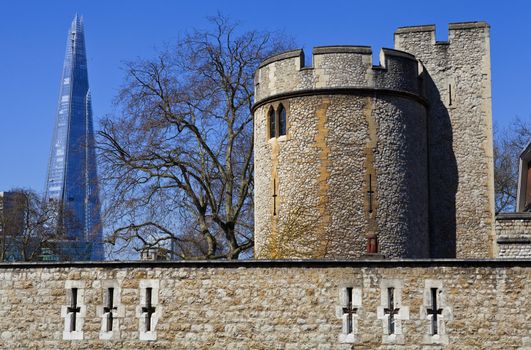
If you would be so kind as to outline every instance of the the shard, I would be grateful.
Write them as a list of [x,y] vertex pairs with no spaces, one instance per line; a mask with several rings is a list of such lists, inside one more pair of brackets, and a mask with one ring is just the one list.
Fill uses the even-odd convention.
[[55,242],[56,253],[59,260],[103,260],[102,232],[97,172],[90,91],[89,87],[83,22],[83,18],[76,15],[71,25],[67,39],[67,45],[61,81],[56,121],[51,149],[46,186],[46,197],[49,202],[56,201],[62,208],[58,214],[58,228],[63,236]]

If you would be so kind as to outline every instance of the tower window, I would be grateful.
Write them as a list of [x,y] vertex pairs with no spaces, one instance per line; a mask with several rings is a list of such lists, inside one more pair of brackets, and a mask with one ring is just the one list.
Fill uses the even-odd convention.
[[279,124],[279,136],[280,136],[286,135],[286,111],[282,104],[280,104],[278,110],[279,121],[278,126]]
[[276,137],[276,114],[273,108],[270,108],[268,115],[269,123],[269,137],[272,138]]
[[286,135],[287,127],[287,115],[285,107],[281,103],[276,110],[271,107],[268,113],[269,134],[269,138],[275,138]]

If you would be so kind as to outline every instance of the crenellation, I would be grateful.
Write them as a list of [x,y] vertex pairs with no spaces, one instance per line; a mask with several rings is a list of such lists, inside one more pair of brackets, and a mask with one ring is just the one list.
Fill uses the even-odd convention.
[[309,67],[304,67],[304,52],[300,50],[294,50],[268,58],[259,68],[255,76],[256,99],[255,103],[260,104],[263,100],[273,98],[277,95],[287,94],[299,91],[303,92],[318,89],[370,89],[395,90],[409,92],[419,96],[418,81],[418,64],[414,56],[402,51],[384,48],[380,50],[380,64],[375,66],[372,61],[372,48],[365,46],[324,46],[313,48],[313,65]]
[[[255,215],[255,252],[257,257],[330,258],[358,258],[364,255],[368,233],[377,234],[381,250],[388,258],[428,256],[426,142],[426,105],[421,93],[417,61],[412,55],[398,50],[384,49],[380,50],[381,66],[373,66],[371,48],[354,46],[315,47],[312,69],[296,70],[291,57],[261,67],[257,89],[260,93],[255,105]],[[280,102],[289,107],[289,127],[285,138],[269,138],[266,118],[271,107],[275,108]],[[270,191],[274,183],[279,193]],[[272,208],[278,208],[278,214],[274,216]]]
[[463,31],[474,30],[487,33],[490,27],[486,22],[479,21],[477,22],[471,22],[449,23],[448,28],[448,41],[436,41],[436,33],[437,29],[435,25],[409,26],[397,28],[395,32],[395,47],[403,47],[401,41],[404,40],[417,42],[417,44],[445,45],[451,45],[455,39],[457,34]]

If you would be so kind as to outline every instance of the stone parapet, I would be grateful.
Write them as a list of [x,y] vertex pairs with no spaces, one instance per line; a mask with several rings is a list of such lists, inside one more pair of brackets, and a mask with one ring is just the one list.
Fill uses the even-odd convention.
[[414,56],[405,52],[391,49],[380,49],[380,65],[374,66],[372,60],[372,48],[364,46],[325,46],[313,48],[313,66],[305,67],[303,50],[293,50],[266,59],[257,70],[255,78],[256,96],[255,103],[259,104],[264,100],[278,95],[294,93],[301,91],[328,89],[369,89],[398,91],[420,96],[418,81],[418,65]]
[[[108,348],[131,349],[149,348],[244,349],[316,349],[325,344],[328,349],[395,349],[438,348],[466,350],[479,349],[518,349],[529,345],[530,322],[527,318],[531,299],[528,286],[531,270],[531,260],[479,260],[309,261],[136,262],[29,264],[0,264],[0,349],[99,349]],[[108,286],[114,287],[117,313],[113,322],[119,322],[119,332],[108,338],[102,337],[102,326],[107,320],[104,308]],[[61,310],[72,310],[71,299],[72,288],[78,288],[76,304],[83,310],[82,324],[76,323],[78,337],[69,337],[69,312],[61,314]],[[151,307],[155,307],[151,331],[144,332],[146,313],[141,309],[146,305],[146,288],[151,288]],[[389,323],[385,311],[390,287],[394,293],[393,306],[396,310],[394,328],[395,334],[389,334]],[[433,334],[431,311],[433,288],[437,291],[437,334]],[[351,333],[345,311],[348,307],[352,314]],[[348,303],[349,292],[353,294],[352,303]]]

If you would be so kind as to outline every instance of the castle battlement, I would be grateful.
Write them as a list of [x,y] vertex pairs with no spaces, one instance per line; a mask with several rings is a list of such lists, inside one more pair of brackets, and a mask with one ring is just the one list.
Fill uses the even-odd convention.
[[[466,34],[472,30],[482,33],[488,33],[490,27],[487,22],[480,21],[475,22],[466,22],[450,23],[448,26],[448,41],[436,41],[436,26],[432,24],[428,25],[413,26],[399,27],[395,32],[395,46],[401,47],[400,39],[404,39],[411,40],[413,37],[416,41],[416,45],[422,44],[441,45],[450,45],[455,41],[459,41],[460,38],[464,38],[469,41],[470,37]],[[466,35],[461,35],[462,33]]]
[[378,65],[374,65],[372,61],[372,48],[367,46],[323,46],[312,49],[313,65],[309,67],[305,66],[303,49],[294,50],[279,54],[266,59],[259,68],[255,76],[256,96],[256,104],[288,93],[298,93],[310,90],[351,89],[386,90],[406,92],[420,97],[418,79],[418,62],[414,56],[402,51],[384,48],[380,49],[380,61]]
[[[394,49],[381,48],[379,62],[373,62],[373,48],[366,46],[323,46],[312,49],[312,66],[305,67],[304,50],[293,50],[268,58],[259,68],[255,77],[254,133],[255,139],[255,245],[257,258],[294,257],[360,258],[367,252],[377,252],[388,258],[439,258],[495,256],[492,148],[490,58],[489,25],[484,22],[449,23],[447,41],[436,41],[436,25],[405,27],[396,29]],[[294,221],[304,228],[303,233],[293,231]]]

